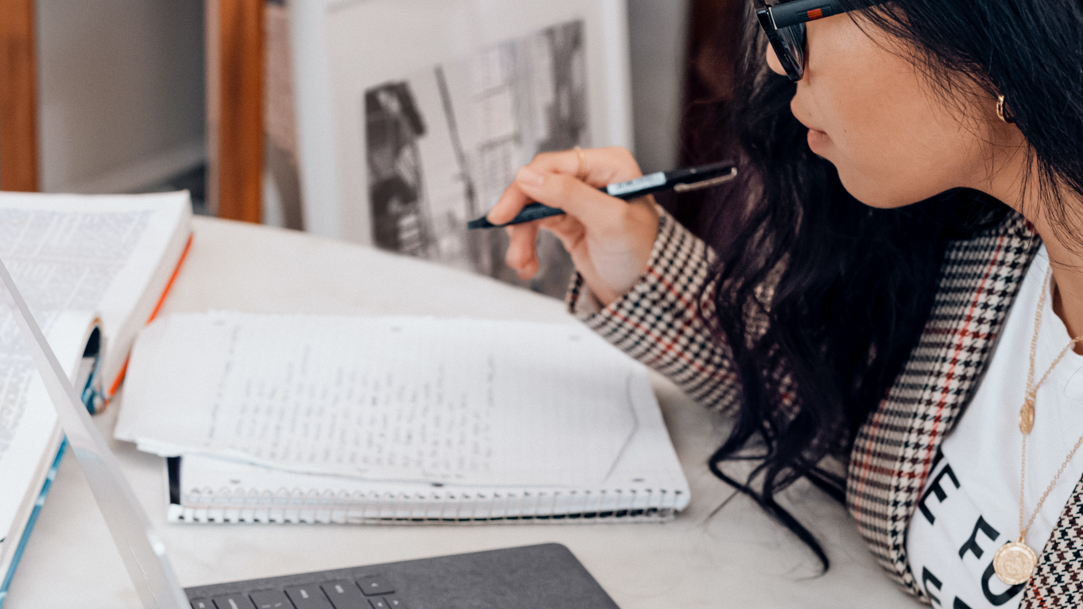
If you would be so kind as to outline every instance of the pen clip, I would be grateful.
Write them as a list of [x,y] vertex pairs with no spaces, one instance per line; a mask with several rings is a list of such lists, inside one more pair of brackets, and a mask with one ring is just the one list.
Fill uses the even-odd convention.
[[705,180],[686,184],[678,184],[673,187],[674,192],[679,193],[691,192],[712,187],[729,182],[737,176],[737,168],[733,167],[728,174]]

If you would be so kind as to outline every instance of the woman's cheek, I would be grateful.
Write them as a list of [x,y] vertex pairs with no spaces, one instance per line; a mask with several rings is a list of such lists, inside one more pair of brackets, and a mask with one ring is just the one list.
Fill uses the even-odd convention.
[[[844,138],[833,138],[828,134],[821,137],[810,133],[810,148],[835,166],[843,186],[850,194],[863,203],[871,207],[885,209],[904,206],[921,200],[936,193],[920,196],[924,189],[920,183],[899,174],[895,169],[898,165],[888,150],[876,144],[859,145]],[[823,153],[816,149],[822,147]]]

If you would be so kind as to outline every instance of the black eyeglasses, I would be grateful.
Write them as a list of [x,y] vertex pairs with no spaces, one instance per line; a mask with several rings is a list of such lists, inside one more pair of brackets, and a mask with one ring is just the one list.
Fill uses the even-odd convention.
[[825,17],[845,12],[841,5],[832,0],[795,0],[766,7],[757,11],[757,17],[788,77],[795,82],[802,78],[805,64],[806,29],[805,23]]

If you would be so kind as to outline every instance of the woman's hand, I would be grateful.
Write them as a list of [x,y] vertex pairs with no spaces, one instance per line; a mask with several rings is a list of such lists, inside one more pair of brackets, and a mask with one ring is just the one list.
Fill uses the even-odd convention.
[[612,197],[598,190],[605,185],[636,179],[643,174],[629,151],[616,147],[578,151],[565,151],[540,154],[519,170],[514,181],[486,217],[494,224],[503,224],[513,219],[526,204],[536,202],[564,210],[566,214],[506,228],[511,239],[505,262],[525,280],[537,273],[539,267],[536,244],[539,229],[549,230],[560,239],[588,286],[603,305],[607,305],[627,292],[644,273],[658,231],[659,214],[652,196],[628,202]]

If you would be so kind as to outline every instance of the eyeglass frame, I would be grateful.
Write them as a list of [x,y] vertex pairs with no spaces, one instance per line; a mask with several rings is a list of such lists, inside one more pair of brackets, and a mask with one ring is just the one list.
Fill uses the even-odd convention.
[[757,18],[788,78],[795,83],[802,79],[805,67],[806,23],[826,17],[847,12],[836,0],[793,0],[756,10]]

